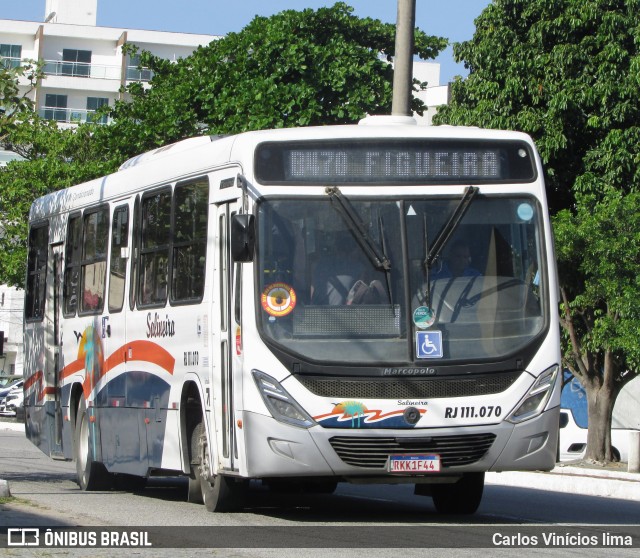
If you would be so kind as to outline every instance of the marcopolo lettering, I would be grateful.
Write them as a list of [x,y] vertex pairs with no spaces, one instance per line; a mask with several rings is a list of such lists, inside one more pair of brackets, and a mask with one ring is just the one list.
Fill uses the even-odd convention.
[[384,376],[413,376],[434,375],[437,373],[435,368],[386,368],[382,371]]

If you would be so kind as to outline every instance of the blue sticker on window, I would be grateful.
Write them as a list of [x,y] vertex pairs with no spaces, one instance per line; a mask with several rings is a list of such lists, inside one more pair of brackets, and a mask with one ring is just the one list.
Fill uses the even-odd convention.
[[443,358],[442,335],[442,331],[420,331],[416,333],[416,350],[417,358],[421,359],[434,358]]

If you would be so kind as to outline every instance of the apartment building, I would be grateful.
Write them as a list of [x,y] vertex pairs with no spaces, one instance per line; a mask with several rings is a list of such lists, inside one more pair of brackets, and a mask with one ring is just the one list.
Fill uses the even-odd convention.
[[[71,126],[93,119],[96,110],[105,105],[112,105],[122,95],[121,88],[134,81],[147,82],[152,77],[150,70],[138,69],[138,59],[123,54],[122,45],[129,43],[165,59],[174,60],[188,56],[200,45],[205,45],[218,37],[207,35],[101,27],[96,25],[97,0],[47,0],[43,22],[0,20],[0,59],[3,64],[17,66],[26,59],[43,61],[45,77],[30,95],[41,117],[58,121],[63,126]],[[24,79],[25,90],[28,84]]]

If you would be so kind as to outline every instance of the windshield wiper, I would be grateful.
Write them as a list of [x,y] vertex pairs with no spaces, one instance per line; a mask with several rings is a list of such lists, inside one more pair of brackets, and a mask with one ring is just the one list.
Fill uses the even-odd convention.
[[434,261],[438,258],[452,234],[455,231],[479,190],[478,187],[468,186],[465,190],[463,196],[452,214],[439,232],[432,246],[429,248],[426,242],[426,227],[425,230],[425,247],[427,254],[424,263],[426,270],[430,269]]
[[381,215],[379,218],[379,228],[383,246],[379,247],[369,233],[367,228],[356,211],[351,205],[348,199],[344,197],[338,187],[328,187],[324,190],[329,196],[333,206],[353,233],[356,240],[375,268],[384,271],[388,297],[390,305],[393,306],[393,298],[391,282],[391,262],[387,255],[385,243],[385,237],[384,226]]
[[439,256],[450,237],[456,229],[478,191],[477,187],[468,186],[464,191],[463,196],[452,214],[436,236],[433,246],[429,247],[427,218],[426,213],[423,217],[423,238],[426,256],[423,265],[425,284],[425,291],[422,297],[421,303],[429,309],[431,308],[430,270],[433,263]]
[[324,190],[329,196],[334,207],[338,212],[354,235],[356,240],[376,269],[388,271],[391,269],[391,263],[384,250],[380,248],[369,234],[367,228],[349,202],[342,194],[337,187],[328,187]]

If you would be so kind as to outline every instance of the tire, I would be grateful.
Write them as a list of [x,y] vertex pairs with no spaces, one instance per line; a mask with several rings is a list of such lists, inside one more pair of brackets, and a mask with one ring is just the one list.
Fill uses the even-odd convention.
[[188,488],[187,501],[191,503],[200,504],[204,504],[201,485],[199,463],[199,453],[200,451],[198,445],[200,437],[204,431],[204,426],[202,422],[199,422],[191,433],[190,442],[190,454],[191,473],[188,479]]
[[484,473],[467,473],[460,480],[453,484],[433,484],[431,487],[432,498],[437,511],[444,514],[467,515],[475,513],[480,505],[482,499],[484,484]]
[[[228,512],[240,509],[244,502],[245,483],[226,476],[212,474],[209,459],[208,442],[204,425],[201,421],[194,429],[191,440],[192,456],[192,473],[189,480],[189,502],[202,501],[209,512]],[[196,492],[198,485],[200,490],[200,497],[197,496]]]
[[90,444],[90,423],[85,400],[82,398],[78,407],[74,439],[74,449],[76,465],[77,481],[82,491],[86,491],[107,490],[111,488],[113,482],[113,478],[102,463],[93,460]]

